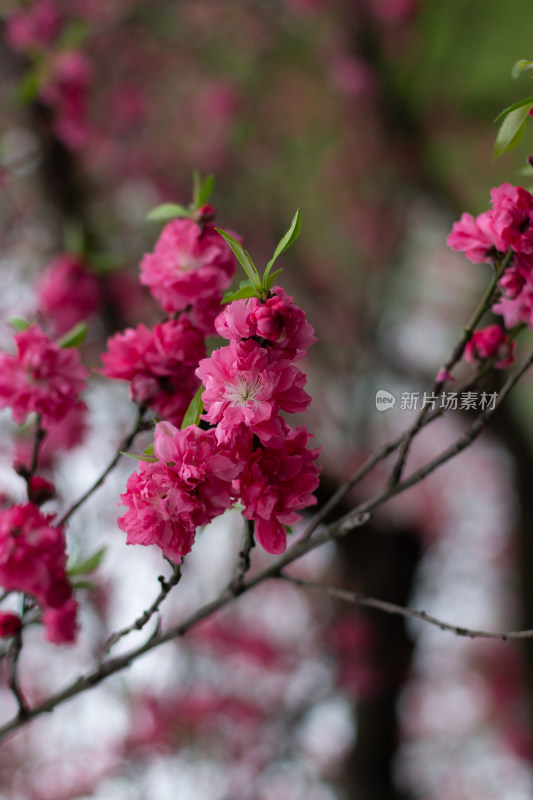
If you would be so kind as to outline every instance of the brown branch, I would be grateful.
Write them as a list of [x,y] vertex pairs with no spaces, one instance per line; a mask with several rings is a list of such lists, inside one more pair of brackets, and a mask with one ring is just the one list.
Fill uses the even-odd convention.
[[[162,633],[156,633],[140,646],[118,657],[102,662],[92,672],[80,677],[62,691],[50,696],[39,704],[26,710],[23,719],[19,715],[0,728],[0,739],[35,717],[52,710],[67,700],[100,683],[107,677],[124,669],[145,653],[184,634],[198,623],[227,606],[239,596],[271,578],[278,578],[285,567],[326,542],[337,540],[368,521],[371,512],[391,498],[420,482],[432,472],[452,458],[472,443],[482,431],[513,387],[533,362],[533,351],[517,371],[508,378],[493,408],[482,412],[463,436],[439,456],[427,463],[408,478],[397,484],[386,488],[383,492],[319,531],[311,538],[302,538],[270,565],[251,578],[244,579],[239,588],[231,587],[226,589],[213,601],[201,607],[184,621]],[[513,632],[512,638],[527,638],[529,632]]]
[[136,422],[133,429],[130,434],[126,436],[114,457],[98,478],[92,485],[63,515],[57,523],[58,527],[64,525],[68,520],[91,496],[104,482],[107,477],[115,467],[121,456],[121,451],[128,451],[137,435],[143,429],[143,421],[144,415],[147,409],[147,405],[139,406]]
[[[437,377],[430,392],[431,395],[439,395],[446,382],[445,373],[449,373],[463,356],[466,346],[471,339],[477,325],[492,303],[498,286],[498,282],[510,262],[513,252],[510,247],[495,270],[492,280],[468,323],[465,327],[461,338],[454,348],[448,360],[439,372],[445,374],[442,378]],[[403,444],[392,472],[390,480],[391,485],[398,483],[403,472],[412,441],[422,427],[430,406],[427,402],[420,412]]]
[[[19,629],[14,635],[8,652],[10,661],[9,668],[9,672],[8,685],[18,704],[18,713],[16,718],[19,722],[23,722],[28,718],[29,708],[20,687],[18,677],[18,664],[23,644],[22,629]],[[22,608],[22,618],[26,610],[26,600],[23,595]]]
[[349,591],[330,586],[300,579],[281,572],[279,577],[300,587],[323,591],[330,597],[355,604],[377,609],[389,614],[421,620],[437,627],[444,631],[448,631],[458,636],[473,638],[481,638],[498,639],[503,641],[515,639],[526,639],[533,638],[533,629],[503,632],[492,632],[453,625],[435,617],[422,610],[411,609],[397,604],[375,598],[362,593]]
[[105,643],[101,659],[102,660],[116,643],[122,638],[135,630],[141,630],[159,609],[162,603],[174,586],[178,584],[181,578],[181,569],[180,565],[172,564],[173,573],[169,580],[165,580],[164,576],[158,576],[161,587],[159,594],[147,610],[130,625],[113,634]]
[[245,519],[244,543],[239,555],[239,562],[234,576],[229,586],[235,593],[239,593],[244,581],[245,576],[249,570],[251,565],[251,550],[255,547],[254,530],[254,522],[249,520]]

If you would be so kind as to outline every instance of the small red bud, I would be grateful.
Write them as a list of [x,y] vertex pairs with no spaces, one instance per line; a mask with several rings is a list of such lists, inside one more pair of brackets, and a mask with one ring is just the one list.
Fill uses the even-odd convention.
[[207,204],[198,208],[195,213],[195,221],[199,223],[206,223],[211,221],[214,219],[216,212],[213,206]]
[[28,497],[30,501],[39,506],[51,499],[56,498],[56,491],[54,485],[47,480],[39,476],[34,476],[29,480],[28,487]]
[[0,638],[6,638],[15,634],[20,630],[22,622],[21,618],[17,614],[10,612],[0,612]]

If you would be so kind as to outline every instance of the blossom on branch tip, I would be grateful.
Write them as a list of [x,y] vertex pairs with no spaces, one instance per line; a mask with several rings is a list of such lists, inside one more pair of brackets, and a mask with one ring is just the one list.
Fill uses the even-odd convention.
[[475,331],[465,348],[465,360],[471,362],[493,358],[497,359],[493,365],[497,368],[505,368],[511,365],[514,360],[514,354],[515,342],[510,340],[503,328],[499,325],[492,325],[483,329]]
[[480,214],[475,218],[465,212],[459,221],[455,222],[446,243],[454,250],[465,251],[466,256],[475,263],[492,262],[494,258],[512,248],[514,252],[528,255],[533,254],[533,196],[524,188],[505,183],[491,190],[492,209]]
[[43,333],[36,324],[15,335],[18,352],[16,356],[0,352],[0,408],[11,407],[13,419],[21,425],[32,412],[41,414],[43,428],[60,420],[74,407],[85,408],[85,404],[79,401],[78,396],[86,387],[88,372],[81,364],[79,352],[74,348],[62,348]]
[[226,339],[242,339],[258,336],[273,347],[283,350],[285,357],[291,360],[298,360],[304,356],[307,350],[316,340],[313,329],[306,319],[304,311],[293,303],[293,298],[288,296],[281,287],[276,286],[269,292],[269,296],[264,302],[255,297],[246,301],[238,300],[230,303],[215,321],[217,332]]
[[200,301],[219,299],[230,284],[235,271],[235,260],[229,247],[211,225],[201,226],[189,219],[174,219],[165,226],[156,244],[153,252],[145,255],[140,266],[141,271],[140,282],[147,286],[166,312],[172,313],[184,310]]

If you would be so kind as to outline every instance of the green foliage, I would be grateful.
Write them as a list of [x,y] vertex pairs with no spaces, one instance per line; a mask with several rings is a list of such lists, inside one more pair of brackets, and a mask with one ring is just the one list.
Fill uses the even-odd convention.
[[21,80],[16,88],[16,94],[21,103],[28,104],[35,100],[39,91],[41,83],[41,78],[40,71],[36,68],[30,68]]
[[90,33],[90,27],[84,20],[72,20],[62,32],[57,43],[58,50],[78,50],[85,42]]
[[246,299],[257,295],[255,289],[250,280],[241,280],[238,290],[226,292],[223,298],[222,302],[227,303],[235,300]]
[[[298,208],[294,216],[289,229],[281,239],[276,248],[272,258],[268,263],[263,278],[263,285],[266,289],[265,284],[270,274],[271,269],[277,258],[293,244],[299,236],[301,228],[301,216]],[[273,285],[271,281],[269,285]]]
[[221,229],[217,228],[217,232],[222,236],[230,247],[248,276],[248,281],[242,281],[238,290],[226,293],[223,299],[224,303],[239,299],[249,298],[255,295],[261,299],[265,299],[275,278],[284,270],[280,269],[271,274],[272,267],[279,256],[284,252],[295,242],[299,235],[301,227],[301,217],[299,209],[294,216],[289,229],[278,243],[273,256],[268,263],[261,280],[257,269],[253,262],[249,253],[244,249],[240,243],[229,234]]
[[191,213],[189,209],[182,205],[173,203],[165,203],[156,207],[149,212],[146,219],[149,221],[165,222],[175,218],[187,218],[191,216]]
[[70,221],[64,226],[63,233],[63,241],[65,251],[76,256],[83,256],[86,252],[86,237],[82,226],[71,221]]
[[207,203],[213,191],[215,182],[215,177],[211,174],[207,176],[205,180],[202,179],[198,171],[193,171],[193,200],[192,204],[194,211]]
[[159,459],[154,456],[150,456],[142,454],[137,454],[124,451],[120,451],[120,454],[126,457],[139,461],[143,461],[149,463],[156,463]]
[[107,549],[106,547],[102,547],[89,557],[82,561],[73,563],[67,567],[67,572],[70,577],[87,574],[93,572],[98,568],[102,561]]
[[505,114],[497,135],[494,148],[494,159],[496,159],[513,148],[518,145],[524,135],[527,118],[529,114],[529,110],[533,107],[533,98],[527,98],[515,107],[509,107],[504,114]]
[[23,319],[18,317],[12,317],[7,322],[8,325],[18,332],[21,332],[28,329],[30,327],[30,323]]
[[244,249],[240,243],[229,234],[221,229],[216,228],[217,232],[224,238],[245,271],[258,296],[262,296],[262,283],[258,272],[248,252]]
[[514,65],[512,69],[512,74],[511,72],[513,78],[518,78],[523,71],[533,68],[533,62],[525,59],[519,59]]
[[80,322],[60,338],[57,343],[63,348],[71,348],[80,347],[84,342],[87,336],[88,330],[88,326],[86,322]]
[[184,416],[181,427],[182,431],[183,429],[192,425],[198,425],[202,412],[203,414],[204,406],[202,396],[204,389],[202,385],[194,396]]

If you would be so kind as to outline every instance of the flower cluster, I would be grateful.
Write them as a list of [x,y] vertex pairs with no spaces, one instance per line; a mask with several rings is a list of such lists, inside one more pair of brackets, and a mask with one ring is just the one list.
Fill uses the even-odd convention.
[[[35,598],[43,610],[42,620],[45,626],[47,639],[55,643],[66,643],[74,641],[76,629],[76,612],[77,608],[65,570],[65,541],[63,528],[53,525],[53,515],[44,515],[33,502],[22,505],[15,505],[0,512],[0,585],[8,591],[20,591]],[[4,618],[3,626],[5,632],[7,623]]]
[[533,252],[533,196],[526,190],[521,187],[515,187],[508,183],[503,184],[491,190],[492,209],[480,214],[474,219],[470,214],[464,213],[459,221],[454,224],[447,241],[452,249],[463,251],[473,263],[492,262],[497,255],[504,253],[511,247],[514,252],[531,256]]
[[205,420],[214,425],[218,441],[239,453],[241,472],[236,485],[246,518],[254,521],[258,542],[270,553],[282,553],[286,546],[286,526],[301,518],[297,511],[317,502],[312,495],[318,484],[318,468],[314,462],[319,451],[307,449],[309,435],[303,426],[293,431],[279,412],[296,413],[305,411],[311,399],[304,389],[306,377],[292,362],[302,357],[315,339],[304,313],[280,287],[274,287],[264,302],[256,298],[232,302],[216,320],[217,331],[231,342],[214,352],[210,358],[201,361],[197,373],[204,385]]
[[[526,324],[533,329],[533,195],[525,189],[505,183],[491,190],[492,208],[476,217],[466,213],[454,224],[448,239],[449,246],[458,251],[463,251],[472,262],[501,264],[506,256],[509,262],[499,281],[499,294],[492,306],[492,312],[503,317],[504,327],[509,331],[518,325]],[[467,360],[497,358],[495,366],[500,368],[508,366],[513,361],[513,344],[502,326],[490,326],[483,331],[477,331],[465,353]]]
[[127,544],[157,544],[165,556],[178,564],[192,547],[197,527],[207,524],[233,504],[235,497],[232,483],[238,473],[238,466],[228,452],[218,446],[214,429],[204,431],[193,425],[180,431],[167,421],[156,425],[154,448],[156,463],[141,462],[138,473],[133,473],[128,480],[126,492],[121,497],[128,510],[119,520],[119,527],[128,534]]
[[121,379],[130,382],[130,398],[140,405],[149,405],[158,416],[180,426],[184,414],[200,384],[195,375],[195,369],[200,359],[205,356],[205,346],[203,334],[186,317],[175,320],[170,320],[154,326],[152,330],[141,324],[116,335],[108,340],[108,351],[102,355],[104,366],[102,371],[108,378]]
[[68,412],[78,406],[85,406],[79,399],[79,394],[86,388],[87,370],[81,365],[79,353],[76,349],[62,348],[42,332],[39,326],[33,325],[15,335],[18,352],[16,356],[0,352],[0,408],[11,407],[13,419],[21,425],[32,412],[40,414],[44,428],[51,424],[61,421]]
[[127,543],[158,544],[169,559],[179,562],[192,548],[196,527],[208,523],[239,498],[244,506],[244,517],[255,522],[257,541],[270,553],[282,553],[286,546],[286,526],[300,519],[298,511],[316,502],[312,494],[318,485],[317,450],[308,449],[309,434],[303,426],[292,430],[280,413],[304,412],[311,399],[304,390],[306,375],[291,362],[302,357],[307,347],[314,342],[313,331],[304,314],[279,287],[275,287],[264,303],[256,298],[230,303],[216,321],[216,329],[231,341],[200,361],[196,374],[203,382],[204,422],[210,425],[207,431],[191,425],[180,432],[168,422],[157,424],[154,447],[155,463],[141,463],[139,472],[131,475],[121,501],[129,508],[118,524],[128,535]]

